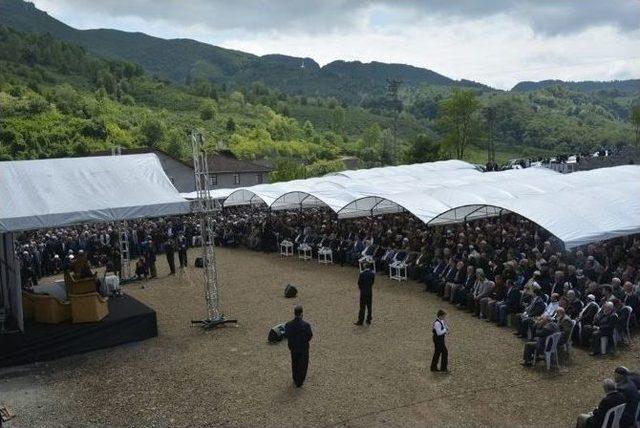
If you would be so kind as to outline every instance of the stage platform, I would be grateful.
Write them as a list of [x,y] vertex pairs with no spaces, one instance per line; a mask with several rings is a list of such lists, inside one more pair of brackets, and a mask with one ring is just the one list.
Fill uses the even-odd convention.
[[132,297],[125,294],[121,297],[109,298],[109,315],[100,322],[92,323],[75,324],[68,322],[57,324],[47,324],[25,321],[25,332],[6,335],[0,335],[0,367],[12,366],[55,359],[67,356],[115,346],[127,343],[140,341],[157,336],[157,323],[155,311]]

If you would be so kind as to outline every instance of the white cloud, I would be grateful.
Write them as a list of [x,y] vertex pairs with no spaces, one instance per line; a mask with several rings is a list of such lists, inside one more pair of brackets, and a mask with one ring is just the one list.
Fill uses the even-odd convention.
[[323,65],[336,59],[404,63],[424,67],[456,79],[464,78],[506,89],[523,80],[561,79],[566,80],[604,80],[640,77],[640,30],[637,25],[640,14],[640,4],[634,0],[536,1],[430,1],[320,0],[223,2],[219,0],[185,2],[174,0],[159,1],[143,0],[123,2],[116,0],[89,2],[78,0],[36,0],[34,4],[70,25],[81,28],[116,28],[128,31],[139,31],[165,38],[184,37],[257,54],[276,53],[313,58]]

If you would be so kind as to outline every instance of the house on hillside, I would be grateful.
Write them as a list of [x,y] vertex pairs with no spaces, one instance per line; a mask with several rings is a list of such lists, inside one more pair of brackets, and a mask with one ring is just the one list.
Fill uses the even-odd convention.
[[[220,150],[217,152],[209,155],[207,159],[210,176],[210,188],[215,189],[245,187],[269,182],[269,173],[273,170],[270,167],[238,159],[228,150]],[[122,149],[122,155],[134,154],[153,153],[157,155],[166,174],[180,193],[189,193],[195,191],[195,183],[193,165],[192,161],[183,161],[172,156],[162,150],[149,148],[133,148],[131,149]],[[111,151],[102,151],[89,154],[92,156],[104,156],[111,155]]]

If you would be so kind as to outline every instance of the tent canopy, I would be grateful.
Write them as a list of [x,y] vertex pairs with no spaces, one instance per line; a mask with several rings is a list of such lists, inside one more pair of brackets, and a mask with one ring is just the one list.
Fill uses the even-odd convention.
[[181,197],[164,172],[156,154],[134,155],[16,161],[0,162],[0,233],[68,225],[85,222],[102,222],[190,213],[189,203]]
[[495,216],[508,212],[514,212],[536,223],[556,236],[569,248],[596,241],[640,232],[640,166],[628,165],[580,172],[564,175],[545,168],[532,168],[482,173],[472,165],[461,161],[443,161],[430,163],[347,171],[311,179],[260,185],[237,189],[230,193],[223,206],[266,204],[271,210],[298,209],[324,206],[337,213],[340,218],[350,218],[408,211],[428,225],[441,225]]

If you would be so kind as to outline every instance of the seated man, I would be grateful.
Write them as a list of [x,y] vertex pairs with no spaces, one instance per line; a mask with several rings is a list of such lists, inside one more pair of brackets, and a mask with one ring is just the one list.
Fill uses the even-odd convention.
[[522,365],[529,367],[533,365],[534,350],[535,352],[537,350],[538,355],[543,354],[546,350],[545,348],[546,338],[559,331],[558,325],[553,321],[551,317],[547,315],[543,315],[536,323],[534,329],[533,340],[525,343],[523,357],[523,361]]
[[595,318],[591,336],[591,351],[590,355],[594,356],[601,354],[601,338],[606,338],[611,344],[613,340],[613,332],[618,320],[618,316],[615,312],[614,304],[610,301],[605,303],[601,311],[600,316]]
[[505,298],[497,303],[498,317],[498,326],[507,326],[508,322],[508,316],[517,314],[521,308],[521,291],[513,284],[511,280],[506,280],[506,291]]
[[624,367],[617,367],[614,371],[614,378],[617,390],[624,396],[625,402],[625,407],[623,415],[620,421],[620,427],[631,427],[635,426],[635,417],[638,404],[640,400],[640,394],[636,386],[628,377],[629,373]]
[[466,274],[466,270],[463,261],[457,261],[455,272],[452,281],[447,281],[444,287],[443,299],[453,301],[453,296],[457,287],[461,286],[464,282]]
[[517,332],[514,334],[524,338],[528,337],[528,333],[529,331],[535,323],[537,317],[541,316],[546,308],[546,305],[543,299],[543,295],[541,287],[536,283],[533,284],[533,298],[531,302],[527,307],[524,312],[516,316],[516,324]]
[[582,414],[578,417],[576,425],[577,428],[600,428],[604,421],[604,417],[609,410],[621,404],[625,404],[625,398],[621,392],[617,391],[616,384],[613,379],[608,378],[603,381],[603,387],[606,395],[600,402],[598,406],[590,414]]
[[88,278],[94,276],[91,270],[87,259],[85,254],[83,250],[79,250],[76,257],[72,264],[72,268],[74,275],[75,279],[79,279]]

